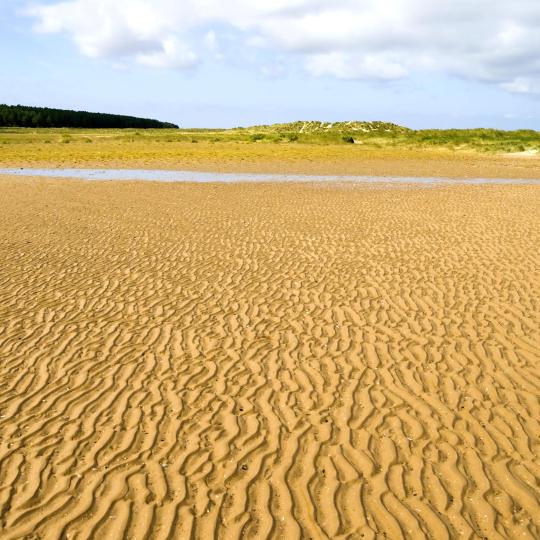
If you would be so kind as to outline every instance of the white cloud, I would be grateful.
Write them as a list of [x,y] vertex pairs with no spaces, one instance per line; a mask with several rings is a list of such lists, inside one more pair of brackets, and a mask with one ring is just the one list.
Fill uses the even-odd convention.
[[540,79],[532,80],[527,78],[517,77],[510,82],[502,83],[501,85],[504,89],[510,92],[516,93],[527,94],[540,94]]
[[325,54],[317,54],[309,56],[306,61],[306,67],[309,72],[316,76],[323,76],[328,75],[343,79],[351,79],[394,80],[406,76],[407,71],[401,63],[392,61],[383,55],[373,54],[349,54],[341,52],[333,52]]
[[263,76],[271,79],[280,77],[284,75],[287,71],[285,67],[282,63],[276,62],[268,64],[264,64],[260,66],[260,72]]
[[[38,2],[25,12],[36,19],[36,29],[43,32],[62,32],[71,36],[83,54],[89,56],[128,59],[153,67],[185,69],[206,58],[223,58],[219,48],[221,32],[236,36],[238,47],[251,47],[280,60],[288,56],[302,59],[307,71],[315,76],[329,76],[347,79],[392,80],[420,71],[436,71],[498,85],[508,91],[522,93],[540,93],[540,2],[535,0],[334,0],[188,0],[49,0],[46,4]],[[263,65],[273,63],[266,58]]]
[[215,32],[216,31],[210,30],[204,36],[203,41],[208,50],[212,52],[214,52],[218,49],[218,45],[217,36]]
[[154,51],[147,53],[141,53],[136,56],[137,61],[142,64],[153,67],[161,68],[180,69],[184,69],[192,67],[198,62],[198,58],[196,54],[173,36],[162,39],[161,46],[162,50]]

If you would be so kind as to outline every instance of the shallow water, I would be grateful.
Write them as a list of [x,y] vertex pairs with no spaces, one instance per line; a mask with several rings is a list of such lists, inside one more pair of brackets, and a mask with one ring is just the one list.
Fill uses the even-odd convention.
[[489,184],[540,185],[540,180],[523,179],[483,178],[454,179],[438,177],[363,176],[343,175],[314,175],[280,174],[234,173],[223,173],[177,170],[113,169],[82,169],[66,168],[44,169],[22,168],[0,168],[0,174],[9,175],[55,177],[105,181],[116,180],[134,180],[172,182],[198,182],[202,183],[217,182],[227,183],[238,182],[344,182],[407,184],[456,184],[478,185]]

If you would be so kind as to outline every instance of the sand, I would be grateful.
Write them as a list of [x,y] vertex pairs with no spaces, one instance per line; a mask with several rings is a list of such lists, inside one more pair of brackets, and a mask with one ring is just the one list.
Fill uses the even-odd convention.
[[210,538],[349,539],[540,538],[540,364],[539,300],[540,296],[540,188],[532,186],[395,187],[246,184],[224,185],[92,182],[1,177],[0,182],[0,533],[1,539],[111,538],[206,539]]
[[462,178],[472,177],[540,179],[540,156],[495,155],[488,153],[454,151],[442,148],[375,148],[356,145],[325,145],[221,142],[217,143],[155,143],[143,141],[127,142],[104,139],[88,144],[80,141],[67,144],[40,144],[35,142],[0,145],[0,163],[1,167],[68,168],[107,168],[192,170],[218,172],[278,173],[327,175],[431,177],[436,176]]

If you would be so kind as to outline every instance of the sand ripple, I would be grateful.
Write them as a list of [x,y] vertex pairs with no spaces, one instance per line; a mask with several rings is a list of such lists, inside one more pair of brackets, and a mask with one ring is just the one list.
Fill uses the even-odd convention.
[[0,538],[125,538],[327,538],[336,539],[415,538],[540,538],[540,435],[539,228],[540,192],[536,187],[457,187],[400,189],[290,185],[189,185],[92,183],[1,178],[0,182]]

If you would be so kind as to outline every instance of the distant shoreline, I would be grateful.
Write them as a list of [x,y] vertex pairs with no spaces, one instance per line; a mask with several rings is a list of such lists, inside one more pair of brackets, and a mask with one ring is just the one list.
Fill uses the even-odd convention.
[[[120,130],[0,129],[0,168],[86,168],[183,170],[226,173],[289,174],[365,176],[540,179],[540,156],[535,133],[508,133],[499,137],[496,132],[489,132],[484,139],[474,130],[452,134],[437,132],[420,136],[402,132],[393,136],[377,133],[355,135],[353,145],[344,140],[340,133],[325,134],[298,133],[298,139],[293,141],[295,133],[278,130],[263,132],[261,127],[251,130],[230,130],[226,132],[167,130]],[[465,138],[466,143],[455,146],[451,136]]]
[[111,152],[107,155],[91,152],[71,153],[64,155],[51,152],[50,156],[35,152],[30,154],[10,155],[1,148],[0,159],[0,168],[61,168],[179,170],[219,173],[285,174],[368,176],[433,177],[462,179],[479,178],[540,179],[540,158],[535,156],[528,157],[501,155],[490,156],[470,154],[466,155],[419,152],[387,151],[355,152],[346,147],[329,147],[318,156],[310,148],[286,147],[275,148],[275,145],[232,145],[187,145],[179,145],[172,155],[157,148],[151,156],[143,149],[131,149],[130,154],[119,151]]

